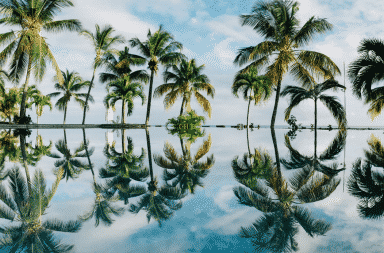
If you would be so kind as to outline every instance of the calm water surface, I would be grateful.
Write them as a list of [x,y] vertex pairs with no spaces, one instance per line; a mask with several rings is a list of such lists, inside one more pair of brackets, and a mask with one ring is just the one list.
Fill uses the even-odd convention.
[[[46,189],[58,186],[42,216],[30,210],[29,217],[41,217],[42,224],[37,222],[34,231],[30,226],[22,229],[21,222],[1,219],[2,232],[12,234],[10,228],[17,227],[13,241],[8,237],[10,245],[20,239],[17,250],[25,251],[29,241],[20,235],[38,233],[45,221],[56,220],[51,230],[70,221],[83,221],[75,233],[56,232],[41,235],[53,245],[73,246],[72,252],[250,252],[262,252],[292,252],[295,248],[299,252],[382,252],[383,221],[381,217],[384,212],[383,183],[384,149],[381,145],[382,131],[350,131],[343,133],[322,130],[317,131],[316,150],[313,130],[303,130],[293,139],[286,137],[288,130],[276,129],[276,137],[281,169],[281,175],[275,167],[276,155],[270,129],[256,129],[249,132],[249,149],[246,131],[232,128],[205,128],[205,135],[191,143],[167,132],[166,128],[150,128],[148,134],[142,129],[112,131],[100,129],[74,129],[62,130],[33,130],[30,136],[25,138],[25,155],[23,160],[23,137],[13,137],[13,131],[0,130],[1,145],[0,152],[4,167],[3,173],[19,168],[20,176],[26,177],[26,166],[32,182],[32,191],[37,192],[37,169],[42,172],[46,180]],[[236,166],[246,168],[241,162],[248,152],[256,153],[260,154],[257,161],[260,166],[240,172],[235,176]],[[12,180],[7,176],[2,182],[1,198],[5,199],[4,189],[9,192],[8,198],[21,198],[11,194]],[[65,172],[62,180],[57,180],[57,176],[69,160],[73,168]],[[275,187],[265,179],[255,177],[252,172],[261,176],[268,174],[263,163],[269,170],[269,181],[281,186]],[[239,237],[242,227],[254,235],[254,239]],[[360,158],[362,162],[361,169],[352,175],[353,164]],[[14,186],[16,192],[28,196],[28,189]],[[36,201],[40,198],[34,194],[34,210],[40,210]],[[258,193],[270,191],[268,201]],[[2,217],[8,217],[4,210],[8,210],[2,201]],[[296,190],[298,198],[293,198],[287,192]],[[356,186],[354,191],[348,188],[348,183]],[[367,160],[373,165],[363,167]],[[188,165],[191,169],[189,175],[185,169]],[[269,154],[272,163],[268,166],[268,158]],[[84,146],[84,138],[88,140],[88,145]],[[11,248],[5,248],[2,252],[9,252]],[[147,157],[150,150],[152,161]]]

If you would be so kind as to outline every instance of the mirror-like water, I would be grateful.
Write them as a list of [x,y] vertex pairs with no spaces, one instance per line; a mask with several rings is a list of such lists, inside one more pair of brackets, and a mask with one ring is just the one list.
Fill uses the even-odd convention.
[[248,139],[246,130],[239,131],[233,128],[205,128],[204,136],[191,140],[168,134],[165,128],[110,130],[101,129],[33,130],[30,136],[16,136],[13,130],[0,130],[0,160],[2,181],[0,191],[0,205],[2,242],[4,253],[16,249],[22,252],[32,247],[38,252],[44,247],[56,248],[59,253],[70,249],[74,252],[254,252],[292,252],[380,252],[382,248],[383,185],[384,148],[381,142],[382,131],[350,131],[346,132],[320,130],[316,132],[308,130],[297,132],[294,138],[287,137],[287,129],[275,129],[275,145],[269,128],[249,130]]

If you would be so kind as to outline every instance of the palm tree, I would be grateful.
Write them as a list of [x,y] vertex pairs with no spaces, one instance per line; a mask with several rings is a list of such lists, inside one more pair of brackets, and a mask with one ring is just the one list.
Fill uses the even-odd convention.
[[174,51],[177,49],[182,50],[182,44],[175,41],[173,36],[162,28],[162,25],[160,25],[159,30],[152,34],[149,28],[146,42],[141,42],[137,37],[130,40],[130,45],[133,47],[138,47],[138,49],[145,58],[149,60],[148,67],[151,71],[148,98],[146,118],[146,126],[149,122],[151,103],[153,86],[153,82],[154,76],[158,71],[158,67],[159,63],[163,65],[177,64],[181,59],[186,57],[181,53]]
[[93,64],[93,73],[92,78],[90,82],[88,91],[85,102],[82,124],[85,124],[86,112],[88,108],[88,101],[90,98],[90,93],[93,86],[96,69],[106,62],[103,59],[105,55],[115,52],[116,50],[112,48],[114,46],[120,43],[123,43],[124,41],[123,37],[119,35],[112,37],[114,30],[111,26],[107,25],[100,29],[99,25],[96,24],[96,33],[93,34],[92,32],[85,30],[80,33],[87,37],[92,43],[95,50],[96,55]]
[[330,177],[337,175],[341,171],[346,168],[338,169],[338,164],[334,163],[330,166],[324,164],[325,161],[335,160],[340,152],[345,148],[346,140],[346,131],[340,130],[332,142],[327,148],[327,149],[318,156],[317,153],[317,139],[315,133],[314,148],[314,152],[313,156],[305,156],[301,154],[295,149],[292,146],[288,136],[285,136],[285,145],[289,151],[289,160],[281,159],[282,164],[289,170],[302,168],[308,166]]
[[368,111],[372,120],[380,114],[384,104],[384,87],[380,86],[372,89],[372,85],[375,83],[379,83],[384,77],[384,73],[382,69],[384,65],[384,57],[383,53],[384,47],[384,42],[379,39],[373,38],[371,39],[363,39],[360,44],[357,50],[360,54],[358,58],[349,65],[348,74],[349,78],[352,83],[353,94],[359,99],[365,98],[363,99],[366,104],[370,103],[370,107]]
[[[384,147],[379,139],[372,135],[368,142],[369,146],[369,150],[365,150],[365,160],[363,164],[361,159],[357,159],[353,165],[352,172],[347,184],[349,192],[360,200],[357,208],[360,216],[364,218],[373,219],[381,219],[384,215],[384,210],[383,206],[384,196],[384,185],[383,181],[384,175],[381,169],[384,169]],[[372,170],[372,166],[378,168],[382,168],[379,170],[376,169]]]
[[[209,101],[198,91],[206,91],[208,96],[214,97],[214,87],[208,82],[210,82],[207,76],[201,73],[204,69],[204,65],[197,67],[195,59],[188,61],[186,59],[182,59],[179,68],[176,64],[168,65],[164,74],[164,80],[166,83],[157,87],[154,92],[154,97],[160,97],[165,94],[164,105],[166,109],[170,108],[175,102],[178,97],[183,97],[180,113],[180,117],[183,113],[183,109],[186,108],[186,112],[190,112],[191,108],[190,104],[192,95],[194,95],[204,111],[208,113],[209,117],[211,117],[212,109]],[[169,81],[173,81],[172,83],[168,83]],[[173,72],[169,71],[171,68]]]
[[[67,69],[66,72],[62,71],[62,75],[65,81],[61,84],[60,82],[55,83],[55,89],[60,91],[48,94],[49,97],[56,97],[62,95],[55,104],[55,107],[59,109],[60,111],[64,110],[64,117],[63,124],[67,123],[66,122],[66,117],[68,104],[72,97],[74,97],[75,101],[79,103],[82,108],[85,106],[85,102],[82,98],[86,97],[92,102],[94,102],[92,95],[88,98],[86,93],[78,93],[78,91],[85,87],[89,85],[89,82],[84,82],[78,73],[73,71],[69,72]],[[55,76],[56,80],[58,80],[58,76]]]
[[0,88],[0,117],[4,119],[8,119],[9,122],[12,122],[12,118],[16,115],[17,115],[18,110],[18,106],[20,99],[20,93],[19,89],[14,87],[7,90],[6,89],[2,90]]
[[0,65],[3,65],[12,54],[9,75],[13,81],[18,82],[26,71],[26,79],[22,89],[22,97],[20,109],[20,118],[24,119],[26,110],[25,105],[27,97],[27,91],[29,79],[32,72],[34,73],[35,79],[41,81],[44,75],[47,61],[52,63],[58,77],[59,82],[62,83],[63,79],[58,65],[44,38],[40,33],[43,31],[49,32],[72,31],[81,31],[81,25],[79,21],[74,19],[54,21],[54,17],[65,7],[74,6],[71,0],[15,0],[13,1],[2,1],[0,4],[0,12],[4,15],[0,22],[5,25],[22,27],[20,31],[11,31],[6,33],[0,34],[0,45],[7,45],[0,54]]
[[69,221],[65,222],[55,219],[42,222],[42,217],[46,212],[52,199],[55,194],[59,184],[62,174],[59,173],[51,189],[47,189],[44,174],[39,170],[36,171],[32,182],[33,187],[29,188],[25,179],[21,174],[19,168],[15,167],[10,171],[9,178],[9,194],[3,183],[0,186],[0,199],[2,202],[0,206],[0,218],[19,223],[19,224],[1,228],[0,231],[4,236],[0,242],[0,248],[9,250],[9,252],[23,252],[24,250],[28,252],[69,252],[74,246],[65,245],[61,244],[59,240],[54,239],[53,231],[74,233],[80,230],[82,224],[78,221]]
[[41,117],[43,112],[44,106],[48,106],[52,111],[52,106],[50,96],[46,96],[42,95],[41,91],[37,89],[36,85],[31,85],[33,86],[28,87],[27,94],[28,99],[28,103],[26,104],[26,108],[32,108],[33,105],[35,105],[35,109],[37,117],[37,125],[39,117]]
[[146,189],[141,186],[131,184],[132,180],[140,182],[145,181],[149,175],[149,171],[145,166],[144,168],[143,160],[145,156],[145,152],[143,148],[140,156],[138,156],[133,154],[134,145],[131,138],[128,136],[128,147],[126,151],[125,147],[125,138],[123,134],[123,139],[122,152],[117,152],[113,145],[111,148],[108,143],[104,149],[104,154],[111,163],[106,165],[106,168],[102,168],[99,172],[100,177],[108,180],[105,187],[110,194],[113,195],[117,192],[120,200],[123,200],[125,205],[128,204],[129,198],[139,196],[145,193]]
[[232,87],[232,92],[234,96],[238,97],[238,91],[242,92],[244,100],[248,100],[247,119],[246,123],[248,129],[249,126],[249,113],[251,101],[254,100],[255,105],[259,104],[262,101],[269,99],[272,94],[272,84],[268,77],[264,76],[258,76],[257,68],[251,68],[248,73],[238,73],[235,77]]
[[255,4],[250,15],[241,15],[240,17],[242,24],[252,26],[260,35],[264,36],[265,40],[257,45],[243,48],[239,50],[234,63],[241,66],[252,60],[253,62],[240,71],[240,73],[246,73],[252,68],[259,68],[269,63],[271,56],[274,55],[273,63],[268,67],[266,75],[276,87],[276,94],[274,108],[271,121],[271,128],[274,128],[282,80],[285,73],[289,70],[292,75],[304,84],[310,83],[313,79],[310,73],[321,74],[326,79],[331,78],[336,74],[340,74],[340,70],[330,58],[323,54],[314,51],[300,50],[299,48],[308,45],[315,35],[323,33],[332,29],[332,25],[324,19],[312,17],[300,28],[296,13],[299,9],[299,3],[295,1],[274,0],[272,1],[260,1]]
[[199,148],[195,156],[191,157],[190,147],[190,143],[183,145],[181,137],[180,137],[183,155],[178,155],[170,144],[166,143],[163,150],[164,150],[165,157],[158,155],[154,155],[154,160],[157,165],[165,169],[164,172],[164,179],[168,186],[180,188],[183,192],[188,191],[193,194],[197,186],[203,187],[201,180],[207,176],[210,168],[214,165],[214,158],[213,154],[207,158],[206,162],[199,162],[200,159],[209,152],[211,145],[211,136],[208,137]]
[[137,98],[141,98],[142,102],[142,105],[144,105],[145,98],[145,94],[144,94],[142,85],[138,82],[132,83],[130,78],[128,75],[121,78],[117,80],[109,82],[107,88],[112,88],[112,92],[108,93],[104,100],[105,105],[106,105],[108,109],[111,105],[114,109],[117,101],[122,100],[122,116],[121,123],[125,125],[125,109],[126,103],[128,107],[127,116],[129,116],[132,114],[134,105],[133,99]]
[[314,114],[314,128],[317,129],[317,100],[320,100],[330,111],[338,123],[339,128],[345,129],[346,123],[347,122],[345,110],[340,102],[335,97],[326,95],[322,93],[330,89],[334,89],[334,90],[338,88],[345,89],[345,86],[339,84],[336,80],[329,79],[324,82],[311,87],[312,88],[307,89],[295,86],[286,86],[282,92],[281,91],[281,96],[290,96],[290,103],[285,112],[285,120],[287,121],[293,108],[306,99],[310,99],[314,100],[315,105]]
[[19,141],[19,139],[13,135],[10,129],[8,131],[4,130],[0,132],[0,164],[4,164],[4,163],[7,157],[9,162],[15,162],[19,161],[20,155]]
[[95,217],[95,228],[100,224],[100,219],[104,225],[109,226],[115,221],[112,219],[111,214],[113,214],[116,216],[121,216],[124,212],[124,208],[120,207],[116,207],[113,203],[119,200],[119,199],[110,194],[106,188],[101,184],[97,183],[94,172],[92,163],[89,157],[93,154],[94,148],[88,149],[89,142],[86,138],[85,130],[83,128],[83,141],[82,146],[84,147],[86,158],[87,156],[88,162],[87,169],[91,170],[93,181],[92,187],[95,194],[95,199],[89,211],[78,218],[84,222],[94,217]]
[[149,163],[150,173],[150,182],[148,182],[148,187],[147,191],[144,195],[140,197],[138,203],[129,205],[129,211],[136,214],[142,209],[147,211],[147,218],[149,222],[152,217],[157,220],[160,227],[162,221],[167,220],[172,217],[174,211],[179,210],[182,206],[182,202],[179,200],[186,196],[181,189],[164,185],[160,188],[158,188],[158,183],[157,179],[153,174],[152,161],[151,150],[150,137],[148,129],[146,127],[146,136],[148,152]]

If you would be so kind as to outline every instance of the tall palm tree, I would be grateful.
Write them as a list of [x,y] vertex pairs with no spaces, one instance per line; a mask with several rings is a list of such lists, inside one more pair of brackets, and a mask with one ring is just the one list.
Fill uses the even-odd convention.
[[[384,215],[384,185],[383,180],[384,176],[383,172],[384,166],[384,147],[379,139],[372,135],[368,142],[369,146],[369,150],[365,150],[365,160],[363,163],[360,158],[356,160],[352,168],[352,173],[347,184],[349,192],[360,200],[357,207],[359,215],[364,218],[373,219],[381,219]],[[381,169],[373,169],[372,167]]]
[[137,47],[138,49],[145,58],[149,60],[148,67],[151,72],[150,78],[150,82],[147,107],[146,120],[145,124],[148,125],[149,121],[152,95],[154,75],[158,73],[158,68],[159,63],[163,65],[176,64],[183,58],[186,57],[181,53],[175,52],[177,49],[182,50],[182,44],[175,41],[173,36],[162,28],[162,25],[160,25],[159,30],[152,34],[149,28],[146,42],[141,42],[137,37],[130,40],[130,45],[133,47]]
[[164,185],[158,189],[158,183],[157,179],[153,174],[152,161],[151,150],[150,137],[148,129],[146,127],[146,136],[148,152],[149,163],[150,173],[150,180],[148,184],[147,192],[139,199],[138,203],[129,205],[129,211],[136,214],[142,210],[148,211],[147,212],[148,223],[152,217],[159,223],[159,226],[161,226],[163,221],[167,220],[172,217],[174,211],[179,210],[182,206],[182,202],[179,200],[183,198],[187,195],[179,188]]
[[[61,84],[60,82],[55,83],[55,89],[60,91],[48,94],[49,97],[56,97],[62,95],[55,104],[55,107],[61,111],[64,111],[64,116],[63,125],[66,121],[67,110],[68,104],[72,97],[74,97],[75,101],[79,103],[82,108],[85,106],[85,102],[82,98],[87,97],[92,102],[94,102],[92,95],[88,97],[86,93],[79,93],[78,91],[84,88],[89,85],[90,85],[88,81],[84,82],[78,73],[73,71],[69,72],[67,69],[66,72],[62,71],[62,75],[65,81]],[[56,80],[58,79],[58,76],[55,76]]]
[[248,100],[247,119],[246,125],[249,126],[249,113],[251,101],[254,100],[255,105],[256,105],[265,100],[269,99],[272,94],[272,84],[268,77],[264,76],[258,76],[257,68],[251,68],[248,73],[239,73],[235,76],[234,81],[232,87],[232,92],[234,96],[238,97],[238,91],[242,92],[244,100]]
[[287,121],[293,108],[306,99],[310,99],[314,100],[315,107],[314,108],[314,128],[317,129],[317,100],[320,100],[330,111],[336,120],[338,124],[339,128],[345,128],[347,122],[345,110],[342,104],[335,97],[323,94],[326,91],[332,89],[334,90],[338,88],[345,89],[345,86],[339,84],[336,80],[329,79],[322,83],[317,84],[308,89],[300,87],[294,86],[286,86],[282,92],[281,91],[281,96],[290,96],[290,103],[285,112],[285,120]]
[[0,186],[0,198],[1,202],[0,209],[0,218],[19,223],[16,226],[13,222],[11,226],[1,227],[0,232],[5,235],[0,242],[0,248],[9,250],[9,252],[69,252],[73,247],[73,245],[63,245],[54,236],[53,231],[75,233],[81,229],[81,222],[77,221],[69,221],[65,222],[55,219],[53,219],[42,222],[42,217],[46,212],[52,199],[56,192],[62,175],[58,174],[56,179],[51,189],[47,189],[44,174],[39,170],[36,171],[32,182],[33,187],[29,188],[24,177],[21,174],[18,167],[11,169],[9,176],[9,192],[2,183]]
[[246,47],[239,50],[234,63],[241,66],[251,61],[253,62],[240,71],[240,73],[246,73],[252,68],[259,68],[269,63],[272,55],[274,56],[272,64],[268,66],[266,75],[276,87],[276,94],[274,107],[271,122],[271,128],[274,128],[283,76],[289,71],[297,79],[305,84],[310,83],[313,79],[310,73],[320,74],[326,78],[331,78],[336,74],[340,74],[340,70],[332,60],[325,55],[318,52],[305,50],[300,50],[300,48],[308,45],[315,35],[323,33],[332,29],[332,25],[324,19],[312,17],[300,28],[297,13],[299,9],[299,3],[295,1],[274,0],[272,1],[260,1],[255,4],[252,9],[252,14],[240,16],[242,25],[247,25],[252,26],[254,30],[264,37],[264,41],[255,46]]
[[165,157],[158,155],[154,155],[154,160],[157,165],[165,169],[164,172],[164,179],[169,186],[180,188],[183,192],[188,191],[193,194],[197,186],[203,187],[201,180],[207,176],[210,168],[214,165],[214,158],[213,154],[207,158],[205,162],[199,162],[200,159],[209,152],[211,145],[211,136],[208,137],[199,148],[195,156],[191,156],[190,147],[190,143],[186,145],[181,144],[182,146],[182,155],[178,155],[173,147],[169,143],[165,143],[164,150]]
[[116,50],[111,47],[124,42],[124,38],[119,35],[112,37],[112,34],[115,30],[111,26],[107,25],[100,29],[99,25],[97,24],[95,25],[96,31],[95,33],[85,30],[80,33],[91,41],[95,50],[96,55],[94,59],[93,66],[93,73],[92,78],[90,82],[85,102],[82,124],[85,124],[86,112],[88,108],[88,102],[90,98],[90,93],[94,83],[94,79],[96,71],[96,69],[100,67],[105,62],[103,58],[106,54],[115,52]]
[[380,114],[384,104],[384,87],[381,85],[372,89],[372,84],[381,82],[384,78],[384,72],[382,68],[384,67],[384,56],[383,52],[384,48],[384,41],[374,38],[370,39],[363,39],[360,44],[357,50],[359,54],[359,57],[349,65],[348,74],[349,78],[352,83],[353,94],[359,99],[363,99],[366,104],[370,103],[370,107],[368,111],[372,119],[376,118]]
[[[154,97],[160,97],[165,94],[164,105],[166,109],[170,108],[175,102],[178,97],[182,97],[182,103],[180,113],[181,116],[183,113],[183,109],[186,108],[186,112],[191,112],[191,106],[190,106],[192,95],[194,95],[201,106],[204,110],[211,117],[212,110],[209,102],[199,91],[206,91],[208,96],[214,97],[214,89],[206,75],[201,73],[204,69],[205,65],[197,66],[194,58],[189,61],[182,59],[179,68],[176,64],[168,65],[164,74],[164,80],[166,83],[157,87],[154,92]],[[168,83],[169,81],[173,81],[172,83]],[[171,68],[173,72],[169,71]]]
[[112,88],[112,92],[109,92],[104,99],[104,103],[108,109],[111,105],[113,109],[117,101],[122,100],[122,116],[121,123],[125,125],[125,106],[127,105],[128,109],[127,116],[130,116],[133,112],[134,105],[133,100],[136,98],[141,98],[143,106],[145,101],[145,96],[142,85],[138,82],[132,83],[130,78],[128,75],[121,78],[117,80],[109,82],[107,86],[108,88]]
[[47,32],[74,31],[81,31],[81,25],[79,21],[75,19],[54,21],[55,17],[63,8],[73,6],[72,0],[15,0],[11,1],[0,1],[0,11],[3,16],[0,23],[11,26],[21,27],[21,30],[7,32],[0,35],[0,45],[7,45],[0,54],[0,65],[3,65],[12,54],[10,66],[10,78],[17,83],[26,71],[26,79],[22,88],[22,97],[20,109],[20,118],[24,118],[26,110],[25,106],[28,84],[31,73],[33,72],[35,79],[41,81],[44,75],[47,61],[52,63],[58,77],[59,82],[63,83],[63,78],[58,65],[43,36],[39,33],[43,31]]

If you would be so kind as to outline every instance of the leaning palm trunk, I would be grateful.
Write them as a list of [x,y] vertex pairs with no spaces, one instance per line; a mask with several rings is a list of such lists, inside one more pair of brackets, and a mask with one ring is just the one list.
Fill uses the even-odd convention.
[[67,105],[66,103],[64,110],[64,117],[63,124],[66,124],[66,119],[67,109]]
[[[278,185],[282,185],[282,176],[281,172],[280,161],[279,156],[278,149],[275,132],[275,129],[271,127],[271,133],[274,147],[275,155],[276,165],[278,176]],[[280,197],[281,195],[281,187],[279,187],[277,188],[278,194]]]
[[85,124],[86,112],[88,105],[89,98],[92,86],[93,86],[94,79],[96,70],[96,65],[94,68],[93,75],[91,81],[89,85],[89,88],[87,93],[86,100],[84,106],[83,118],[82,122],[83,126]]
[[93,169],[92,163],[91,162],[89,153],[88,148],[87,140],[86,137],[85,130],[86,129],[82,128],[83,132],[83,140],[85,148],[87,158],[88,162],[89,170],[90,168],[93,178],[94,183],[96,186],[96,182],[95,175]]
[[26,139],[25,141],[26,136],[24,135],[20,135],[20,144],[22,155],[23,162],[23,166],[25,170],[27,181],[28,188],[28,192],[30,193],[32,192],[31,179],[29,171],[27,162],[26,149]]
[[150,137],[149,132],[147,127],[146,130],[146,137],[147,145],[148,155],[150,171],[151,182],[153,185],[154,181],[153,170],[152,164],[151,147],[150,141]]
[[183,110],[185,102],[185,97],[183,97],[182,104],[181,104],[180,117],[183,113]]
[[153,84],[154,74],[154,70],[151,70],[150,83],[148,96],[147,111],[146,116],[146,120],[145,124],[148,125],[149,121],[150,113],[151,104],[152,94]]
[[281,83],[282,78],[280,77],[279,77],[276,90],[276,94],[274,107],[271,121],[271,125],[270,127],[274,129],[275,123],[277,112],[278,104],[280,95]]
[[20,117],[21,119],[25,117],[26,109],[25,105],[26,101],[28,85],[29,80],[32,66],[31,67],[32,63],[30,58],[28,61],[28,66],[27,71],[26,80],[23,86],[23,91],[21,103],[20,110]]
[[249,127],[249,114],[250,108],[251,98],[249,98],[248,106],[247,113],[247,119],[246,126],[248,130]]

